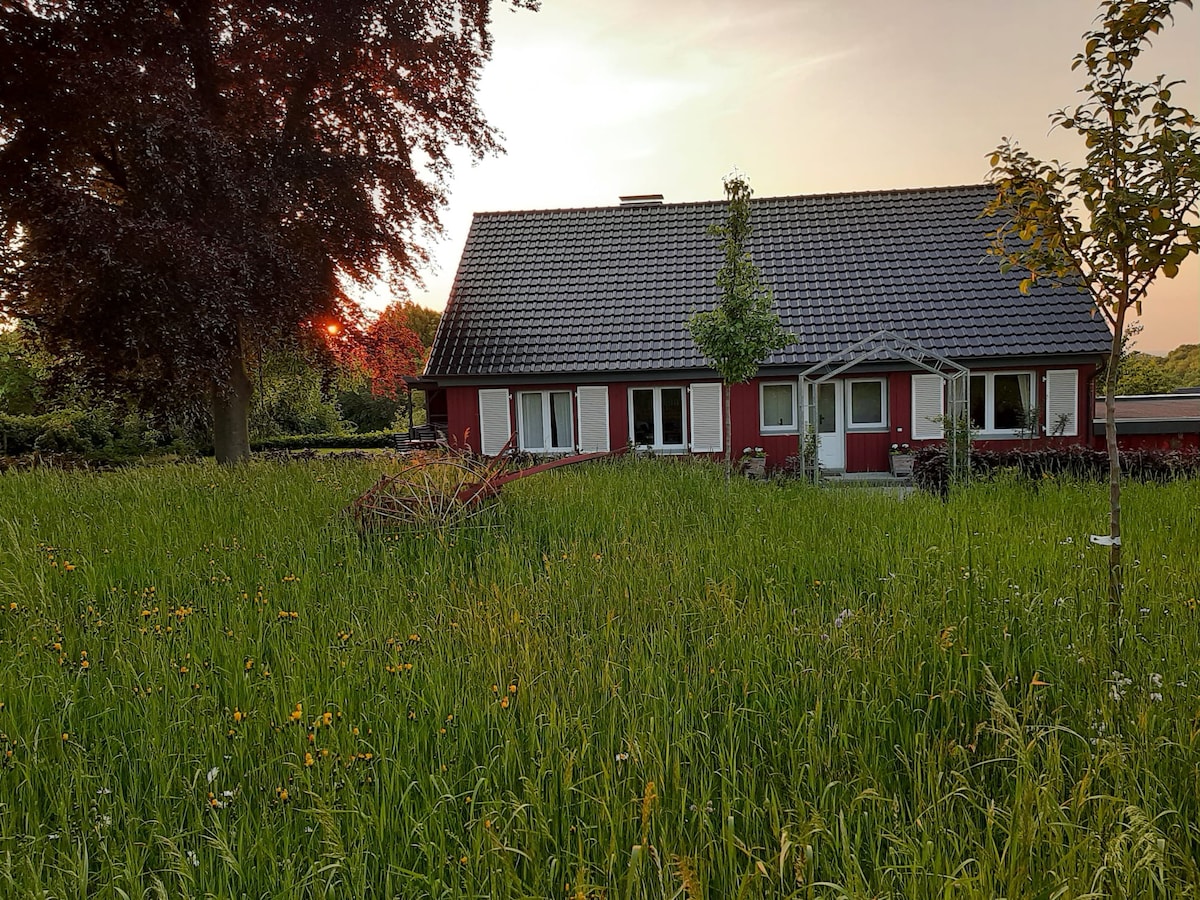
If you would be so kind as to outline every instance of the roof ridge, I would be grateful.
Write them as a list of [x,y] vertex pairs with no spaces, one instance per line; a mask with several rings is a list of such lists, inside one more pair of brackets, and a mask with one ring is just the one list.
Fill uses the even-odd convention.
[[[835,191],[811,194],[790,194],[753,197],[751,203],[785,200],[809,200],[851,197],[876,197],[890,195],[900,196],[922,193],[944,193],[991,188],[986,182],[971,184],[842,191]],[[724,198],[698,201],[678,201],[638,206],[615,204],[599,206],[590,206],[476,211],[473,217],[484,217],[518,215],[596,212],[615,210],[637,210],[726,205]]]

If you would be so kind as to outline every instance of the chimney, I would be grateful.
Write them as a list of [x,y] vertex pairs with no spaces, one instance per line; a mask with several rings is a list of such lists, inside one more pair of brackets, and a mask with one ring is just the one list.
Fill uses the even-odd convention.
[[662,206],[665,197],[661,194],[641,194],[639,195],[628,195],[620,196],[620,207],[626,207]]

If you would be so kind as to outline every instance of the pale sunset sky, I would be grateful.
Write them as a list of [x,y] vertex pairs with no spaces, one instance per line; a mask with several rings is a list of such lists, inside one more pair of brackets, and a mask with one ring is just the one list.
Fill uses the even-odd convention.
[[[735,166],[746,174],[759,197],[980,183],[987,177],[987,157],[1004,136],[1012,136],[1037,157],[1081,161],[1084,149],[1074,134],[1050,130],[1049,113],[1075,102],[1081,76],[1069,68],[1099,8],[1093,0],[545,0],[537,13],[496,8],[494,57],[483,75],[479,100],[489,121],[503,133],[506,153],[473,166],[462,153],[452,176],[450,204],[441,214],[446,236],[432,247],[436,269],[412,290],[412,299],[431,308],[444,308],[473,212],[614,205],[621,194],[662,193],[668,202],[721,199],[721,178]],[[1157,353],[1200,340],[1200,266],[1193,255],[1177,278],[1155,286],[1145,306],[1138,349]],[[1134,71],[1144,81],[1161,72],[1189,82],[1175,91],[1176,100],[1200,112],[1200,13],[1181,8],[1174,26],[1160,35]]]

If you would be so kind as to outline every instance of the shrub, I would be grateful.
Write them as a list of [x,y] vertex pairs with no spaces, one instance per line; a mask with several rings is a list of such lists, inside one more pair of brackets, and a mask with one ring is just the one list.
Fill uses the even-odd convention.
[[[1001,450],[972,450],[970,464],[971,477],[987,479],[1005,471],[1029,479],[1064,476],[1076,479],[1102,481],[1108,477],[1108,459],[1105,451],[1080,445],[1066,447],[1020,448]],[[1179,478],[1200,475],[1200,450],[1183,450],[1134,449],[1120,452],[1121,473],[1132,480],[1165,482]],[[934,445],[919,449],[915,454],[913,480],[918,486],[935,493],[943,493],[947,490],[949,475],[945,445]]]
[[104,410],[65,409],[35,416],[0,415],[0,452],[10,455],[31,452],[65,452],[82,453],[106,447],[113,438],[112,422]]
[[41,431],[39,416],[25,415],[14,415],[0,414],[0,452],[7,456],[31,451],[36,440]]

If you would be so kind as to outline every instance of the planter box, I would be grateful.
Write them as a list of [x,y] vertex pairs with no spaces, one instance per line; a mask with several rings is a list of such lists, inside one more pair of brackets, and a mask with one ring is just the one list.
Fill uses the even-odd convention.
[[766,458],[748,458],[741,461],[741,468],[744,475],[749,478],[765,478],[765,472]]
[[910,454],[891,454],[889,457],[890,470],[893,475],[899,477],[911,477],[913,469],[914,455]]

